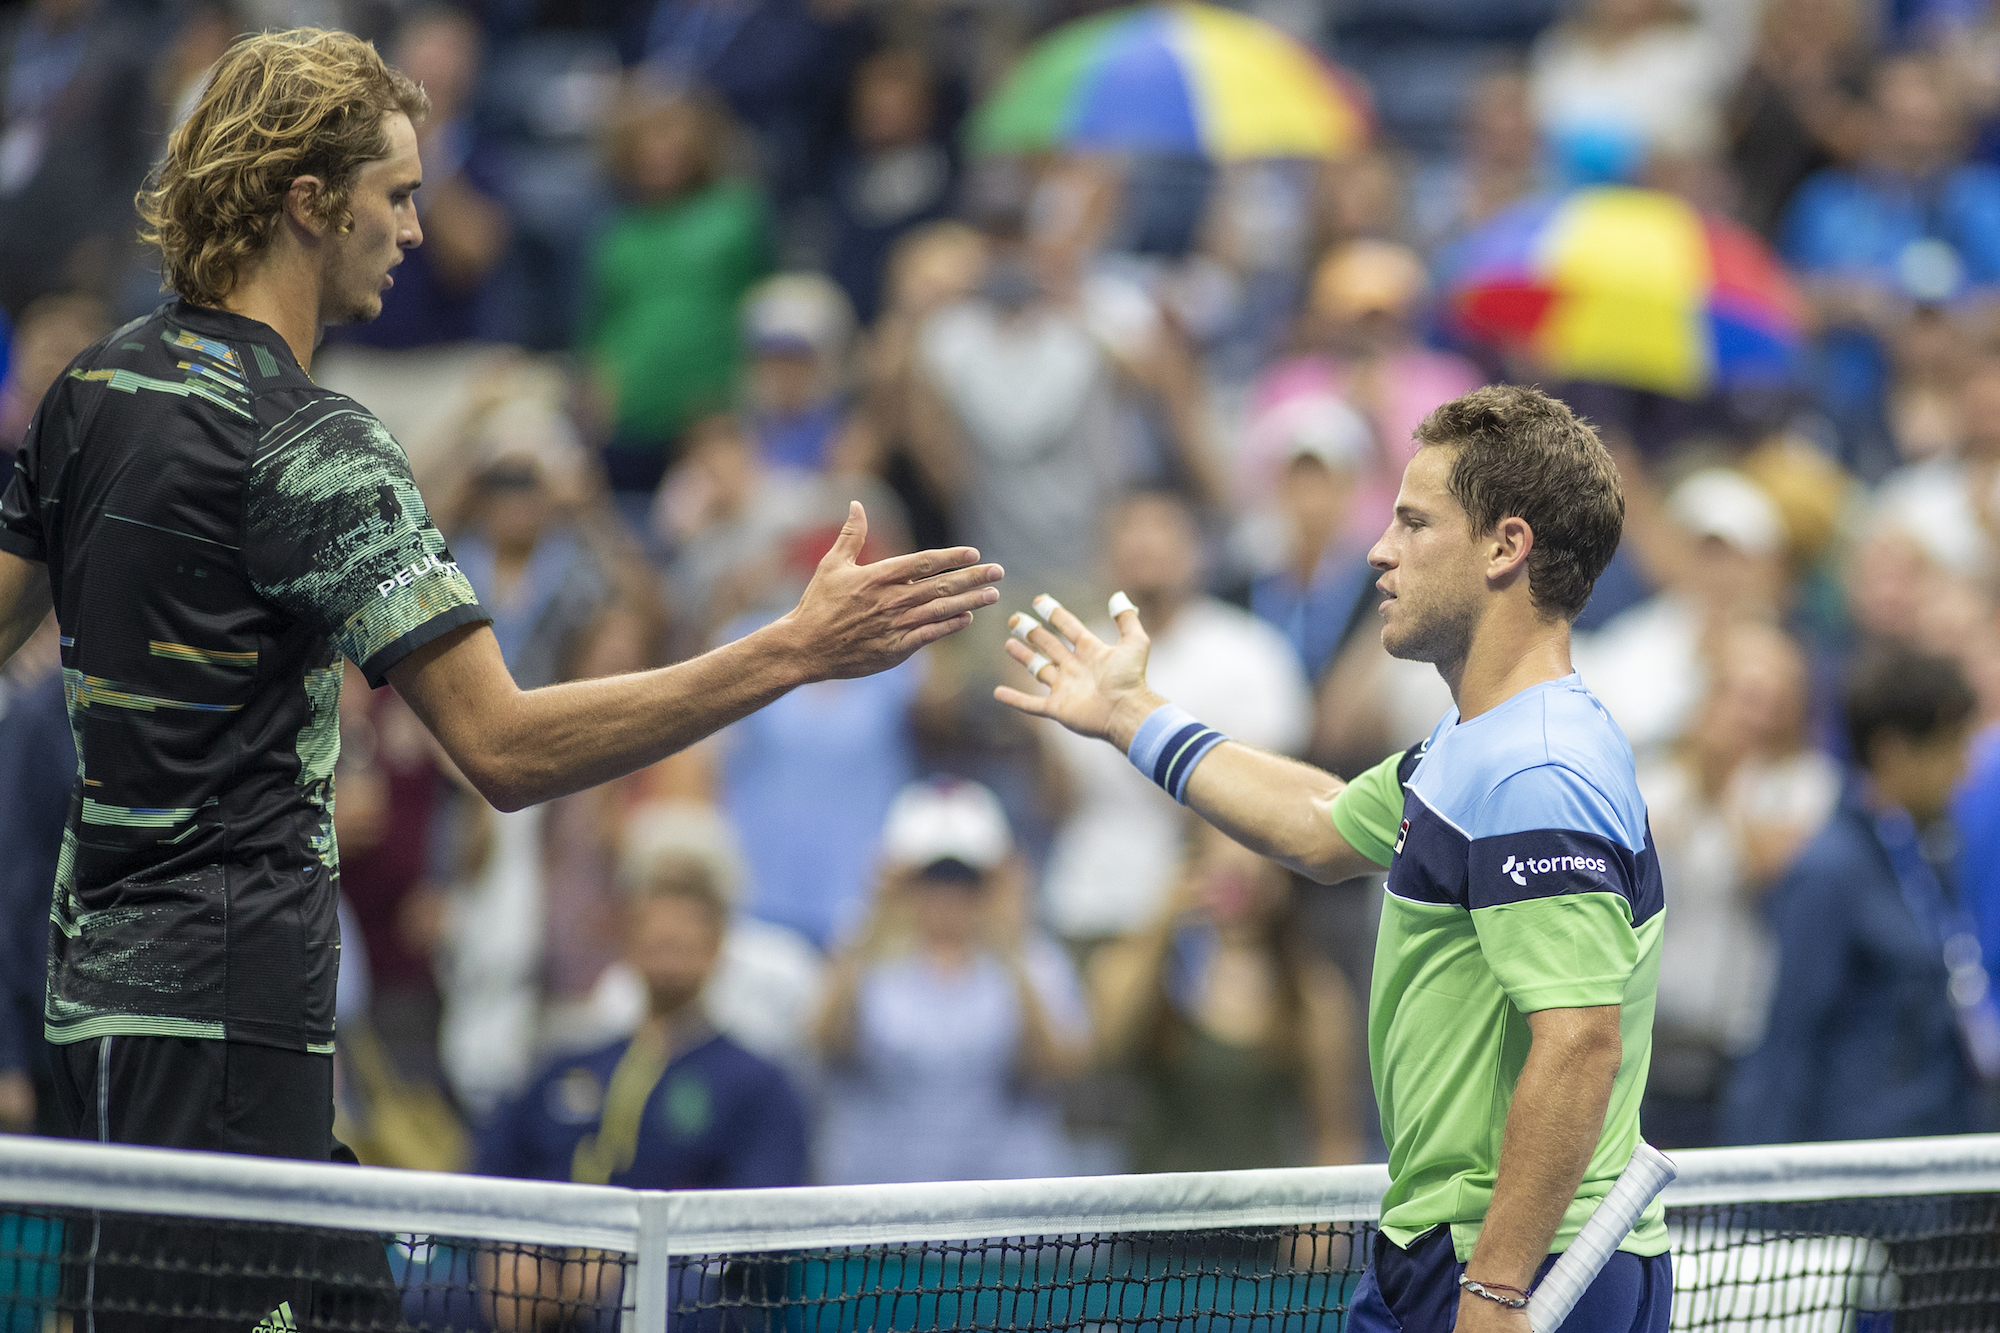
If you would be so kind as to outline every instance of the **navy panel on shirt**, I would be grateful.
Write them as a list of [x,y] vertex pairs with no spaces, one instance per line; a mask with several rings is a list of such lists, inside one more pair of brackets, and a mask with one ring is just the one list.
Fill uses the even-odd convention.
[[1468,840],[1463,833],[1430,808],[1412,789],[1405,798],[1404,813],[1386,886],[1388,892],[1408,901],[1467,907]]
[[1645,846],[1639,853],[1598,834],[1571,830],[1540,829],[1476,839],[1470,843],[1470,905],[1473,909],[1571,894],[1610,892],[1624,897],[1630,906],[1633,926],[1638,926],[1662,909],[1665,895],[1649,828]]

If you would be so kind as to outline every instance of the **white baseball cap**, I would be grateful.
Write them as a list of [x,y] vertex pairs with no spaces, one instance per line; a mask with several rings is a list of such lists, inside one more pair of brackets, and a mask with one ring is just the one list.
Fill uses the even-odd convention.
[[889,862],[923,868],[941,861],[954,860],[981,871],[989,870],[1006,858],[1013,846],[1008,820],[997,797],[981,783],[951,778],[938,778],[906,785],[893,800],[886,819],[883,836],[883,854]]
[[1787,535],[1782,514],[1767,493],[1746,475],[1728,468],[1705,468],[1690,475],[1673,488],[1666,501],[1669,514],[1675,522],[1698,537],[1714,537],[1749,555],[1767,556],[1781,553],[1786,547]]
[[1356,471],[1365,467],[1373,452],[1373,433],[1367,421],[1352,406],[1334,394],[1314,392],[1290,397],[1261,413],[1250,425],[1250,445],[1259,454],[1282,466],[1302,457],[1314,457],[1333,471]]

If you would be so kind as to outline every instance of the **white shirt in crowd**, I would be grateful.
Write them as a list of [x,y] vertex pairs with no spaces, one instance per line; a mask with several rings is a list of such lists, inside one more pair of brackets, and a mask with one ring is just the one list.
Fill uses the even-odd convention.
[[[1044,873],[1045,900],[1052,925],[1066,937],[1087,939],[1141,928],[1159,910],[1181,858],[1182,833],[1179,806],[1112,747],[1053,727],[1047,732],[1072,778],[1075,808],[1055,837]],[[1212,598],[1200,597],[1187,604],[1163,631],[1154,631],[1147,673],[1152,689],[1231,738],[1264,750],[1297,754],[1310,737],[1311,690],[1295,654],[1280,632],[1242,610]]]
[[1690,598],[1661,592],[1618,614],[1596,631],[1576,633],[1572,642],[1572,662],[1585,683],[1624,732],[1635,753],[1642,756],[1682,735],[1707,689],[1708,671],[1701,649],[1703,618],[1700,606]]
[[[913,955],[875,964],[861,982],[856,1001],[856,1054],[852,1061],[827,1068],[816,1156],[819,1180],[833,1184],[1041,1177],[1071,1174],[1076,1168],[1056,1099],[1023,1085],[1017,1073],[1022,1014],[1015,982],[999,958],[983,954],[962,971],[946,972]],[[1078,1043],[1088,1039],[1087,1013],[1080,983],[1064,951],[1046,937],[1031,937],[1024,946],[1023,966],[1056,1036]]]
[[967,541],[1018,578],[1036,571],[1075,571],[1091,567],[1101,512],[1114,493],[1124,455],[1113,367],[1081,317],[1042,303],[1011,315],[974,299],[952,306],[934,316],[919,335],[922,364],[959,426],[967,454],[965,488],[956,501]]
[[1691,768],[1675,758],[1641,762],[1637,779],[1646,802],[1669,905],[1665,920],[1656,1014],[1660,1026],[1734,1056],[1752,1049],[1763,1035],[1775,971],[1775,950],[1746,870],[1746,831],[1764,824],[1814,829],[1830,815],[1840,795],[1840,773],[1834,762],[1818,750],[1806,750],[1789,757],[1743,763],[1714,803],[1705,799]]

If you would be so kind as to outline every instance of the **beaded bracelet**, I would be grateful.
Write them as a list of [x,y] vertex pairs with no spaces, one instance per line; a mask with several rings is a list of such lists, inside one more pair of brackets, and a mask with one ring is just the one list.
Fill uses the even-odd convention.
[[[1477,1297],[1491,1301],[1510,1309],[1524,1309],[1529,1305],[1528,1293],[1510,1285],[1497,1283],[1483,1283],[1462,1274],[1457,1279],[1459,1287]],[[1516,1293],[1512,1296],[1497,1294],[1504,1291]]]

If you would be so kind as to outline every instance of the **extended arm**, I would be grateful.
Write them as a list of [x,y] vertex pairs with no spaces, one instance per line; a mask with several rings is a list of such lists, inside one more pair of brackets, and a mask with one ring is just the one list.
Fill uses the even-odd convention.
[[501,810],[516,809],[589,787],[656,762],[810,681],[873,674],[904,660],[921,647],[969,624],[972,611],[995,601],[999,566],[973,564],[979,553],[968,548],[926,552],[859,566],[855,559],[866,536],[866,520],[858,504],[793,612],[761,630],[693,660],[658,670],[521,691],[507,671],[493,634],[483,626],[457,629],[414,653],[389,671],[389,678],[480,793]]
[[[1193,771],[1185,802],[1213,825],[1247,847],[1317,881],[1330,884],[1381,868],[1351,847],[1331,822],[1328,811],[1344,785],[1339,778],[1298,761],[1229,741],[1212,750]],[[1108,646],[1067,610],[1056,606],[1049,621],[1062,638],[1045,627],[1031,629],[1026,643],[1010,638],[1007,651],[1025,666],[1037,652],[1050,660],[1038,677],[1051,691],[1042,697],[1000,686],[995,698],[1025,713],[1056,720],[1073,731],[1128,750],[1141,722],[1166,701],[1146,687],[1145,666],[1150,644],[1135,609],[1118,613],[1119,639]]]
[[[1528,1290],[1577,1190],[1599,1141],[1622,1051],[1619,1005],[1548,1009],[1526,1015],[1533,1041],[1509,1107],[1495,1187],[1478,1242],[1465,1270],[1469,1278]],[[1457,1326],[1459,1330],[1527,1330],[1527,1314],[1467,1294],[1460,1301]]]
[[52,598],[47,565],[0,550],[0,668],[4,666],[40,625],[52,607]]

